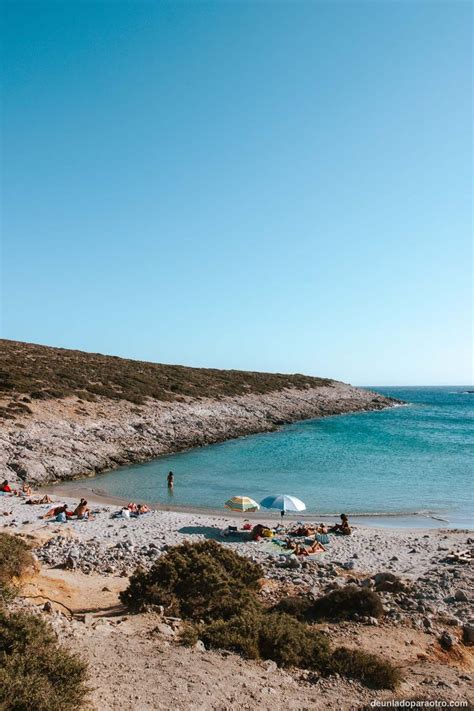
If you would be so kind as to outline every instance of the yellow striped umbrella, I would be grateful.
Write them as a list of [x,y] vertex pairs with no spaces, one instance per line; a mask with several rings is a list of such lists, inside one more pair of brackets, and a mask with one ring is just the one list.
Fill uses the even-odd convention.
[[243,496],[235,496],[224,503],[225,507],[230,509],[234,511],[246,512],[257,511],[260,507],[258,503],[249,497]]

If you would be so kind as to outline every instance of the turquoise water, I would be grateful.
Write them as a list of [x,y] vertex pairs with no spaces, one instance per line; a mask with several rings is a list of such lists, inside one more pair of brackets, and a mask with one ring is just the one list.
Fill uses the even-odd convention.
[[[202,507],[221,508],[225,500],[236,494],[249,495],[258,501],[268,494],[287,493],[299,497],[306,503],[308,512],[331,513],[344,511],[355,514],[410,514],[416,512],[445,519],[453,526],[473,526],[472,446],[473,442],[474,395],[461,393],[468,388],[454,387],[373,388],[379,392],[405,400],[410,405],[377,412],[362,413],[317,419],[286,426],[276,433],[255,435],[158,459],[145,464],[130,466],[97,477],[87,484],[104,493],[129,499]],[[175,473],[175,488],[172,496],[167,492],[166,475],[170,469]]]

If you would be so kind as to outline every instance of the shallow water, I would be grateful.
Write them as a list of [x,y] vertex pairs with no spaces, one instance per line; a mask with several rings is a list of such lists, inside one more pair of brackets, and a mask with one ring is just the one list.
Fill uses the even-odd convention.
[[[385,524],[387,514],[399,514],[400,518],[389,516],[394,525],[414,525],[431,522],[446,526],[473,527],[472,446],[473,442],[474,396],[463,392],[473,387],[458,387],[374,388],[379,392],[408,401],[408,405],[382,411],[321,418],[289,425],[274,433],[255,435],[174,455],[163,457],[145,464],[124,467],[87,481],[87,486],[109,495],[130,499],[206,508],[218,508],[234,494],[246,494],[259,501],[268,494],[288,493],[303,499],[309,512],[326,514],[344,511],[354,514],[382,515]],[[171,469],[175,475],[175,488],[171,494],[167,491],[166,476]]]

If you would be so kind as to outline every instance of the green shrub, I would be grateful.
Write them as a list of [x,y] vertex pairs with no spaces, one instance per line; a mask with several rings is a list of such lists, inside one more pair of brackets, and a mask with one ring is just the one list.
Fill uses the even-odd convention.
[[266,659],[272,659],[281,666],[293,666],[312,669],[320,669],[326,664],[329,653],[329,645],[325,637],[309,626],[286,614],[273,612],[263,616],[260,630],[259,641],[260,655]]
[[28,544],[19,537],[2,532],[0,535],[0,601],[6,602],[13,595],[14,589],[13,582],[14,578],[19,578],[30,570],[34,570],[35,566],[35,561]]
[[313,602],[311,599],[295,596],[291,597],[282,598],[274,608],[274,611],[288,614],[301,621],[309,621],[314,618],[313,611]]
[[312,613],[315,619],[327,619],[336,620],[353,619],[356,615],[380,618],[384,615],[383,605],[379,595],[375,592],[365,588],[360,588],[350,585],[343,588],[337,589],[317,599],[314,603],[312,609]]
[[194,646],[198,641],[200,637],[199,636],[198,626],[188,622],[183,622],[181,626],[179,634],[179,640],[182,645],[187,646]]
[[259,579],[263,577],[262,568],[215,541],[210,540],[193,544],[184,544],[173,548],[158,559],[149,571],[138,570],[130,579],[128,588],[120,595],[121,601],[134,611],[143,610],[148,605],[163,605],[168,613],[192,620],[202,620],[227,619],[244,609],[258,604],[255,594]]
[[401,679],[401,674],[400,670],[392,665],[389,661],[378,656],[355,649],[350,649],[343,647],[339,647],[332,653],[330,661],[329,670],[334,673],[338,673],[348,677],[358,679],[367,686],[376,689],[395,689]]
[[87,672],[86,664],[76,655],[60,647],[53,633],[46,623],[39,617],[22,613],[8,614],[0,611],[0,709],[11,711],[66,711],[80,708],[87,692],[86,682]]
[[206,647],[218,649],[224,649],[235,652],[242,655],[247,658],[256,659],[260,658],[260,653],[258,639],[261,620],[261,612],[254,609],[247,609],[227,620],[218,620],[209,624],[204,626],[200,636]]
[[325,638],[307,625],[284,613],[268,612],[260,608],[245,611],[227,620],[220,620],[207,625],[201,631],[201,638],[206,645],[213,648],[225,649],[239,653],[248,658],[272,659],[280,666],[294,666],[302,668],[319,669],[328,664],[329,654],[329,645]]

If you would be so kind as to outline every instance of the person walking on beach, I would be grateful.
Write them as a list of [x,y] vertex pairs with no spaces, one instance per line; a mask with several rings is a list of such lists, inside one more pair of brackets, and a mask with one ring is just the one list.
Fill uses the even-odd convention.
[[169,489],[173,489],[174,485],[174,477],[173,472],[170,471],[167,478],[167,484]]

